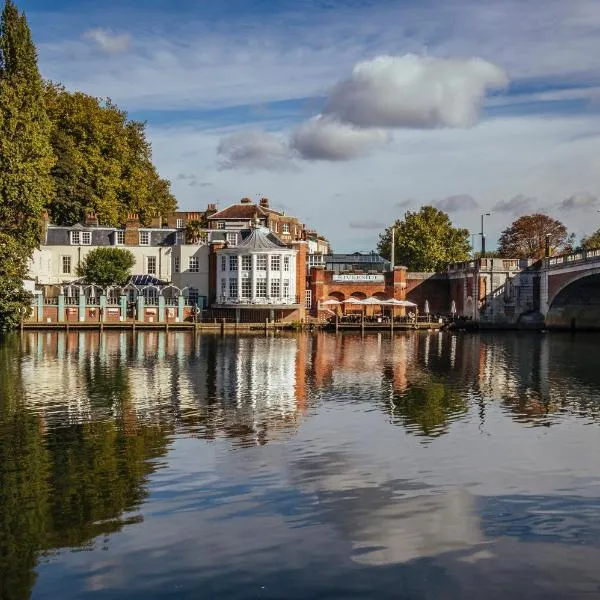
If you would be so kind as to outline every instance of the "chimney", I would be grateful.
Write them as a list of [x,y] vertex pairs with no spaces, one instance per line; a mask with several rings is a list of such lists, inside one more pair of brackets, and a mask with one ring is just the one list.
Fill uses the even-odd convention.
[[268,198],[263,197],[262,199],[261,197],[259,204],[261,208],[269,208],[269,202]]
[[242,204],[251,204],[252,202],[251,198],[245,197],[240,200],[241,205]]
[[87,214],[86,212],[85,225],[88,227],[97,227],[99,224],[97,215],[93,212],[88,212]]

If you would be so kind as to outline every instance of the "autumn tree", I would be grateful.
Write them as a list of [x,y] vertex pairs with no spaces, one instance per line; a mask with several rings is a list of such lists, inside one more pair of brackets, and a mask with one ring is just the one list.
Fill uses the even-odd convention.
[[[468,230],[454,227],[448,215],[444,212],[431,206],[424,206],[417,212],[406,212],[403,220],[397,220],[393,226],[395,233],[395,264],[406,266],[410,271],[437,271],[443,269],[448,263],[468,260],[470,251],[469,234]],[[387,228],[380,236],[378,247],[380,254],[390,260],[391,252],[392,228]]]
[[131,270],[135,263],[135,258],[131,251],[120,248],[100,247],[89,252],[81,263],[77,270],[77,274],[84,279],[86,283],[106,287],[114,285],[125,285],[131,274]]
[[124,223],[128,213],[137,213],[144,224],[155,214],[163,215],[176,209],[176,201],[170,190],[170,183],[159,176],[152,162],[151,146],[146,136],[144,123],[132,120],[109,99],[103,100],[78,92],[69,92],[59,85],[48,82],[45,92],[46,107],[52,123],[51,140],[57,161],[52,171],[57,191],[47,206],[53,223],[69,226],[83,220],[87,212],[94,212],[102,224],[117,226]]
[[581,243],[581,247],[583,250],[587,250],[600,249],[600,228],[595,232],[588,236],[584,237]]
[[538,213],[522,216],[515,220],[500,236],[498,250],[502,257],[513,258],[525,258],[540,259],[545,255],[547,243],[551,255],[570,251],[572,247],[573,237],[569,235],[566,227],[560,221],[543,214]]
[[50,123],[45,108],[43,83],[37,65],[37,54],[25,16],[21,14],[11,0],[6,0],[0,22],[0,223],[3,230],[18,238],[21,245],[31,251],[40,244],[42,232],[41,217],[44,205],[53,195],[53,181],[50,173],[55,161],[50,139]]

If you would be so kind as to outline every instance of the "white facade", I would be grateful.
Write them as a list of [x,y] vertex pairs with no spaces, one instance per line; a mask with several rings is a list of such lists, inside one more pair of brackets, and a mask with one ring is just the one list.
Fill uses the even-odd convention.
[[192,301],[204,296],[207,305],[209,293],[209,261],[210,247],[204,243],[200,245],[179,245],[172,248],[172,276],[170,280],[173,284],[181,289],[187,288],[188,294]]
[[296,261],[297,251],[287,247],[265,228],[255,228],[247,238],[236,247],[226,248],[217,251],[216,303],[222,305],[241,304],[264,305],[285,305],[296,304]]

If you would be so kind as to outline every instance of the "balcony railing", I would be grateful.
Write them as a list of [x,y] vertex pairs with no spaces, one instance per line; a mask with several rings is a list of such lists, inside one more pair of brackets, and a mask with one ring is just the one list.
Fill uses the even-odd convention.
[[257,297],[253,299],[249,298],[221,296],[218,299],[218,304],[239,305],[243,306],[264,305],[292,305],[300,303],[300,296],[282,298],[272,297],[274,298],[266,297]]

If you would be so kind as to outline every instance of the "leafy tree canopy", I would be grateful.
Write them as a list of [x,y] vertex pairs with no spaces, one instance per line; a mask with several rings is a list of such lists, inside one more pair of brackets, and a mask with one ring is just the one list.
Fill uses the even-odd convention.
[[77,270],[77,274],[90,284],[94,284],[103,287],[114,285],[124,285],[127,281],[135,263],[135,259],[132,253],[128,250],[119,248],[101,247],[93,250],[88,253]]
[[27,275],[27,269],[28,250],[18,241],[10,235],[0,232],[0,332],[6,331],[15,327],[20,323],[22,317],[26,315],[31,309],[32,295],[23,288],[23,281]]
[[597,231],[590,235],[583,238],[581,245],[582,249],[587,250],[600,249],[600,227]]
[[551,255],[567,252],[572,249],[573,236],[569,236],[567,229],[561,222],[544,214],[537,213],[530,215],[526,215],[518,218],[506,229],[501,233],[498,250],[502,257],[513,258],[528,258],[539,259],[545,255],[547,235]]
[[144,123],[128,119],[127,113],[121,110],[108,99],[103,100],[78,92],[69,92],[59,85],[48,82],[45,89],[46,107],[52,124],[51,141],[57,160],[52,172],[56,187],[56,194],[47,206],[53,222],[62,225],[71,225],[83,220],[87,212],[94,212],[102,224],[118,226],[125,223],[128,213],[137,213],[144,224],[155,214],[163,215],[176,209],[176,201],[170,190],[170,182],[160,178],[152,162],[151,146],[146,137]]
[[[395,264],[406,266],[410,271],[437,271],[443,269],[446,264],[468,260],[470,251],[469,234],[468,230],[454,227],[447,214],[431,206],[423,206],[418,212],[406,212],[404,219],[396,221],[393,226],[395,230]],[[389,259],[391,255],[391,246],[392,228],[387,228],[380,236],[378,250],[381,255]]]
[[195,244],[199,242],[201,238],[202,230],[208,224],[199,220],[191,220],[186,223],[185,230],[185,235],[186,243],[191,244]]
[[56,160],[50,143],[50,123],[46,113],[42,80],[37,67],[37,55],[24,14],[20,14],[11,0],[6,0],[0,21],[0,222],[4,230],[19,238],[21,244],[32,250],[40,244],[42,232],[41,217],[45,202],[54,195],[53,184],[50,172]]

